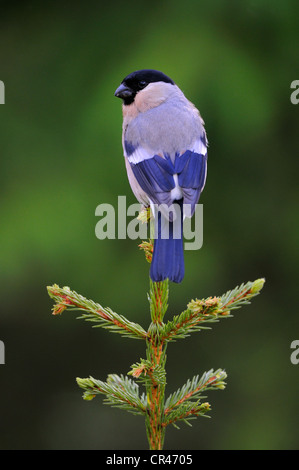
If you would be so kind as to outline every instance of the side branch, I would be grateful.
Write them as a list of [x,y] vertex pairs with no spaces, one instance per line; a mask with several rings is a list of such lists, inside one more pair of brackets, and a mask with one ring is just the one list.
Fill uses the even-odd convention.
[[238,287],[231,291],[229,291],[221,297],[210,297],[207,299],[197,300],[193,300],[187,305],[187,309],[179,315],[174,317],[172,321],[170,321],[163,326],[163,331],[160,332],[160,339],[166,342],[172,341],[178,338],[183,338],[187,336],[192,332],[207,328],[202,324],[216,322],[223,318],[227,318],[231,317],[231,310],[239,308],[244,305],[249,303],[254,296],[258,295],[264,284],[264,279],[259,279],[253,282],[249,282]]
[[200,403],[189,402],[185,402],[176,409],[170,412],[166,415],[162,425],[164,428],[170,424],[179,429],[179,428],[175,423],[178,421],[183,421],[190,426],[189,420],[193,419],[199,416],[206,416],[206,413],[211,410],[210,404],[208,402]]
[[78,384],[84,391],[83,398],[86,400],[92,400],[96,395],[101,394],[107,395],[106,396],[105,402],[115,407],[121,408],[136,414],[144,415],[146,412],[146,406],[144,396],[139,397],[139,388],[137,384],[128,378],[114,374],[109,374],[106,382],[97,380],[92,377],[86,378],[85,379],[79,378],[76,379]]
[[136,339],[147,339],[147,333],[139,324],[131,322],[123,316],[114,312],[109,308],[104,308],[99,304],[85,298],[74,291],[71,291],[69,287],[60,288],[57,284],[47,287],[50,297],[54,299],[55,303],[53,309],[53,315],[61,314],[65,310],[82,310],[84,313],[78,318],[93,322],[98,323],[95,327],[99,326],[114,332],[120,333],[124,336],[130,337]]
[[213,369],[209,371],[204,373],[202,377],[196,376],[190,381],[189,379],[186,384],[180,389],[168,397],[165,404],[164,412],[165,416],[177,407],[178,407],[188,400],[190,403],[190,400],[194,400],[198,401],[202,396],[202,392],[213,389],[224,389],[226,385],[224,381],[227,377],[227,375],[224,370],[218,369],[215,373]]

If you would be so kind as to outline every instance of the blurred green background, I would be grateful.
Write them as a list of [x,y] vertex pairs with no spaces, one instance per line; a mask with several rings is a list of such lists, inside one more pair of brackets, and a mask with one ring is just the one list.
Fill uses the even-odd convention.
[[290,83],[298,77],[298,1],[213,1],[171,0],[146,2],[50,1],[0,1],[0,78],[5,84],[5,105],[0,106],[0,220],[0,339],[5,343],[6,363],[0,367],[0,449],[147,449],[144,419],[104,405],[101,398],[85,403],[74,379],[91,375],[104,381],[108,373],[126,373],[144,354],[144,344],[92,327],[89,323],[78,321],[72,312],[53,318],[46,285],[67,285],[81,294],[111,308],[147,328],[149,321],[147,297],[149,267],[134,240],[98,240],[95,235],[95,208],[102,203],[117,204],[117,195],[126,195],[128,204],[135,202],[127,180],[121,148],[121,103],[113,94],[126,74],[141,68],[156,68],[171,76],[202,112],[210,144],[207,183],[200,202],[204,204],[204,242],[201,251],[185,253],[186,277],[181,285],[171,285],[168,319],[182,311],[189,299],[220,295],[244,282],[265,276],[266,283],[261,295],[231,318],[214,325],[212,329],[169,345],[167,396],[189,378],[211,368],[224,368],[228,375],[226,391],[208,393],[212,419],[194,419],[192,429],[183,424],[180,430],[168,427],[164,449],[298,449],[299,367],[290,363],[291,341],[299,339],[298,298],[298,141],[299,107],[290,102]]

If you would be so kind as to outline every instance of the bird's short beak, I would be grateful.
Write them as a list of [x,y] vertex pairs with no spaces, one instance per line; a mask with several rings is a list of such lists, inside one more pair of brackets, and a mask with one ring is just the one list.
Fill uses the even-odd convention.
[[116,90],[114,94],[117,97],[124,99],[131,97],[133,95],[133,91],[128,87],[123,84],[121,84]]

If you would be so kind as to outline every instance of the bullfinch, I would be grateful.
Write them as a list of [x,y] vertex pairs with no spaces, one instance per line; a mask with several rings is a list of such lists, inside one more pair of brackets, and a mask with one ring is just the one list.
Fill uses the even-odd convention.
[[122,143],[128,179],[133,192],[139,202],[145,206],[151,206],[155,222],[155,231],[154,246],[150,274],[152,281],[158,282],[167,278],[173,282],[180,283],[184,277],[183,229],[183,220],[185,216],[191,217],[194,213],[195,208],[205,184],[207,171],[207,139],[203,121],[198,110],[185,96],[173,80],[160,71],[146,69],[133,72],[125,77],[115,92],[115,96],[122,99],[123,123]]

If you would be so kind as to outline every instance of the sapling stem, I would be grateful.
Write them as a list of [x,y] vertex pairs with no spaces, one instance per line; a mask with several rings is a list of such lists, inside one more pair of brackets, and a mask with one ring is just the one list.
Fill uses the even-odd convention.
[[159,336],[159,331],[163,324],[163,318],[166,312],[169,292],[168,280],[156,283],[150,282],[150,293],[149,297],[152,322],[148,330],[147,349],[147,359],[152,365],[153,369],[160,369],[160,373],[164,378],[164,380],[156,380],[149,370],[148,374],[151,379],[146,385],[147,404],[148,402],[146,417],[146,428],[149,445],[150,450],[161,450],[163,447],[165,432],[165,427],[163,426],[164,418],[164,402],[166,370],[165,371],[166,357],[166,347],[165,340]]
[[[256,281],[243,284],[219,297],[212,297],[190,300],[185,311],[164,323],[164,317],[168,307],[169,285],[168,280],[157,282],[150,281],[149,300],[151,320],[148,330],[112,310],[82,296],[68,287],[61,288],[55,284],[47,288],[50,296],[54,301],[53,314],[57,315],[66,310],[81,311],[80,318],[93,323],[97,327],[101,327],[128,337],[145,341],[146,351],[146,358],[133,365],[128,373],[133,379],[123,375],[109,374],[106,382],[90,377],[83,379],[77,377],[77,383],[84,390],[83,399],[90,400],[99,394],[105,396],[106,403],[142,416],[145,420],[148,445],[151,450],[163,450],[166,427],[170,424],[178,428],[177,423],[181,421],[190,425],[190,420],[199,416],[206,416],[211,404],[202,401],[203,395],[209,390],[221,390],[225,388],[226,372],[220,369],[204,372],[202,376],[196,375],[165,400],[166,374],[166,351],[168,343],[185,338],[191,333],[205,329],[222,318],[232,318],[231,311],[249,303],[253,297],[259,294],[264,284],[264,279],[257,279]],[[139,247],[144,250],[147,262],[151,262],[153,247],[152,240],[140,243]],[[140,394],[138,382],[145,387],[145,393]]]

